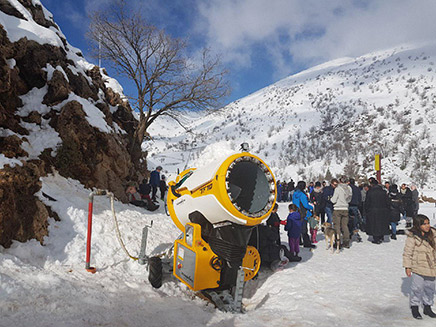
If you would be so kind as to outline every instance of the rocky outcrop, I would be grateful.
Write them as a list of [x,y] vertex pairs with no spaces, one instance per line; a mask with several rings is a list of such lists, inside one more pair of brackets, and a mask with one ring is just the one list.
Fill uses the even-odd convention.
[[26,162],[21,168],[20,166],[12,168],[6,167],[0,171],[0,244],[5,247],[9,247],[13,239],[23,242],[33,238],[37,239],[42,244],[44,236],[48,235],[47,231],[49,212],[45,205],[38,199],[34,195],[41,187],[39,179],[43,172],[43,167],[44,163],[39,160],[34,162]]
[[[106,189],[114,193],[118,199],[126,201],[124,188],[128,180],[138,180],[141,164],[130,151],[133,134],[137,124],[128,103],[117,93],[106,85],[105,80],[109,78],[103,75],[99,68],[89,64],[85,66],[72,59],[78,57],[59,33],[60,38],[64,47],[58,47],[48,44],[43,44],[23,38],[11,43],[7,33],[7,27],[0,25],[0,157],[13,159],[13,164],[5,164],[0,171],[0,245],[8,247],[13,240],[25,241],[34,237],[41,242],[47,233],[47,218],[54,215],[35,195],[41,188],[40,177],[57,170],[63,176],[77,179],[87,187]],[[31,145],[32,132],[29,126],[43,133],[51,128],[61,141],[35,154],[26,151]],[[31,0],[18,1],[31,13],[34,22],[42,26],[58,29],[57,25],[45,15],[42,6],[33,5]],[[25,19],[12,2],[0,0],[0,11],[20,19]],[[30,91],[40,95],[40,99],[32,99],[33,105],[26,104],[23,99]],[[89,116],[89,109],[97,115],[106,129],[94,124]]]

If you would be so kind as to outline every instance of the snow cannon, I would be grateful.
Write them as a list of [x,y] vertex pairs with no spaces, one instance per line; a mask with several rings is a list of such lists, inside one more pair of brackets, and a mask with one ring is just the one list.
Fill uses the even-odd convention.
[[[230,290],[233,297],[233,304],[241,301],[235,298],[238,292],[242,295],[243,282],[253,278],[258,272],[260,265],[260,255],[255,247],[247,246],[253,228],[269,217],[275,203],[276,195],[276,183],[273,175],[266,163],[256,156],[247,152],[241,152],[214,162],[202,168],[191,168],[180,173],[175,180],[168,183],[167,207],[171,218],[184,235],[174,243],[173,272],[174,276],[194,291],[208,290],[206,296],[216,303],[217,299],[222,302],[223,296],[217,294],[225,290]],[[235,288],[239,282],[239,291]]]

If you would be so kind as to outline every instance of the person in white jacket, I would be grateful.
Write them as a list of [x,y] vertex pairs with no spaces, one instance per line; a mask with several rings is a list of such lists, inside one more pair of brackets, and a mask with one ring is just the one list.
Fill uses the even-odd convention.
[[341,234],[343,234],[343,238],[342,243],[343,247],[349,248],[350,244],[350,233],[348,227],[349,213],[348,211],[349,207],[349,203],[352,197],[352,191],[351,186],[347,185],[348,179],[343,176],[339,178],[339,184],[337,180],[333,180],[334,183],[338,183],[338,185],[335,189],[332,197],[330,200],[333,204],[334,211],[333,212],[333,223],[336,234],[338,238],[336,242],[340,242]]

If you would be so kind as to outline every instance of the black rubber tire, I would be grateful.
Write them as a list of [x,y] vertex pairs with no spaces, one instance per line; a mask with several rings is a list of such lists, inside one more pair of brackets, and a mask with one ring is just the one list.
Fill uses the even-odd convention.
[[163,272],[162,266],[162,262],[161,258],[157,257],[151,257],[150,259],[149,257],[148,268],[149,275],[148,277],[150,284],[155,288],[159,288],[162,286]]

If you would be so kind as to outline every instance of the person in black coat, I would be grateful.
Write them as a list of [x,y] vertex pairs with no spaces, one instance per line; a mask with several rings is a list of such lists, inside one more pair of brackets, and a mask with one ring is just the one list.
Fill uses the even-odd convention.
[[390,207],[391,205],[389,200],[388,195],[378,183],[374,178],[370,181],[371,186],[366,195],[365,205],[366,215],[366,234],[374,237],[372,243],[377,244],[382,244],[384,235],[389,235],[390,233],[389,227],[390,219]]
[[391,235],[391,239],[396,240],[396,228],[397,224],[399,221],[401,216],[401,212],[403,211],[401,199],[401,197],[399,193],[398,188],[396,184],[394,184],[389,186],[389,194],[388,194],[390,202],[390,215]]
[[406,184],[402,184],[401,186],[400,193],[403,209],[403,214],[405,214],[406,218],[406,228],[412,227],[412,220],[414,213],[414,204],[412,195],[412,191],[408,188]]
[[361,215],[359,211],[359,207],[362,201],[362,197],[360,189],[355,185],[355,181],[352,177],[349,180],[349,186],[351,187],[352,191],[352,198],[350,202],[349,203],[349,230],[355,232],[359,240],[361,238],[358,234],[357,230],[361,228],[362,222],[362,220]]
[[161,180],[159,186],[161,198],[161,200],[164,200],[166,191],[168,190],[168,187],[165,180],[166,179],[165,175],[162,175]]
[[317,181],[313,190],[310,194],[310,200],[314,205],[314,215],[319,216],[321,220],[322,225],[325,221],[325,209],[326,203],[323,194],[323,190],[319,181]]
[[334,191],[337,186],[339,182],[337,179],[332,179],[329,186],[324,187],[323,190],[323,196],[325,205],[324,210],[327,216],[327,222],[332,223],[333,208],[333,204],[330,200],[334,193]]
[[150,173],[150,185],[152,189],[152,198],[151,196],[152,201],[156,202],[156,197],[158,186],[159,188],[161,178],[160,177],[160,172],[162,171],[162,167],[161,166],[157,166],[155,170]]
[[148,185],[148,181],[147,179],[143,179],[141,184],[139,186],[139,192],[141,196],[141,198],[146,199],[151,199],[150,197],[151,187],[149,183]]
[[274,207],[271,214],[266,223],[276,235],[276,242],[278,246],[281,246],[280,233],[280,227],[281,221],[277,213],[278,209],[278,205],[277,202],[274,206]]
[[281,262],[280,253],[281,247],[277,243],[277,234],[275,230],[269,226],[261,224],[261,225],[256,226],[252,232],[250,240],[248,244],[254,246],[258,249],[261,259],[261,265],[269,267],[274,270],[276,265]]

